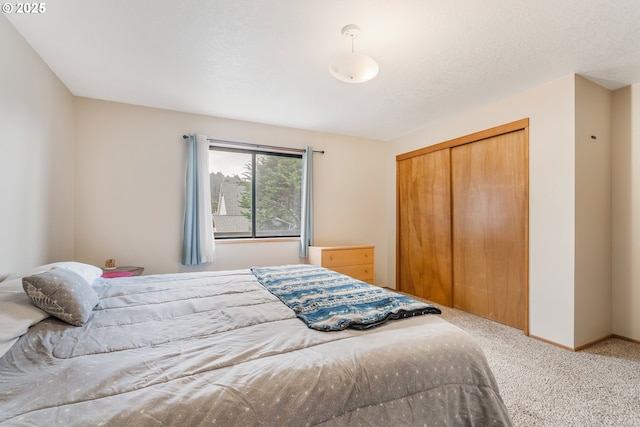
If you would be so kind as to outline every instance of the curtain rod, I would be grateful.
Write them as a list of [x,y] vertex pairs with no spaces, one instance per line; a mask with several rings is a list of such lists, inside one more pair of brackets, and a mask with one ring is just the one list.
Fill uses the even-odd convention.
[[[266,145],[249,143],[232,141],[225,140],[213,139],[208,138],[207,141],[227,145],[233,145],[249,147],[267,149],[272,149],[281,150],[299,153],[302,153],[306,150],[302,149],[285,147]],[[326,152],[323,150],[313,150],[314,153],[324,154]],[[183,135],[183,139],[188,139],[188,135]]]

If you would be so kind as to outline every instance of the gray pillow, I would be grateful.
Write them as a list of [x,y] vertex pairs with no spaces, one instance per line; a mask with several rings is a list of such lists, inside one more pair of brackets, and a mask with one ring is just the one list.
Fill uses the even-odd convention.
[[99,303],[99,297],[91,286],[83,277],[72,271],[60,268],[55,268],[46,272],[22,278],[24,291],[30,298],[35,305],[51,315],[56,317],[65,322],[75,326],[82,326],[87,322],[92,313],[93,308]]

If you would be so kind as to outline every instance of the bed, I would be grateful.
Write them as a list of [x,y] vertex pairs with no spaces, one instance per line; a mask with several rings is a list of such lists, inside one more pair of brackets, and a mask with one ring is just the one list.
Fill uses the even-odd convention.
[[[0,324],[9,325],[20,323],[9,316],[22,316],[22,333],[14,331],[10,339],[0,337],[0,351],[7,351],[0,359],[0,425],[23,426],[57,425],[62,426],[192,426],[197,425],[248,426],[445,425],[512,425],[482,350],[469,335],[423,306],[353,325],[339,316],[331,328],[304,317],[301,302],[315,308],[325,304],[311,299],[309,291],[297,295],[293,305],[278,292],[268,270],[242,270],[155,275],[104,279],[94,267],[78,263],[56,263],[21,276],[0,283]],[[69,313],[47,313],[34,306],[43,299],[59,305],[85,291],[87,286],[98,296],[96,305],[91,294],[87,304],[73,307],[77,312],[65,321],[60,319]],[[71,280],[80,287],[55,298],[37,280],[49,273],[48,282]],[[22,282],[22,295],[16,288]]]

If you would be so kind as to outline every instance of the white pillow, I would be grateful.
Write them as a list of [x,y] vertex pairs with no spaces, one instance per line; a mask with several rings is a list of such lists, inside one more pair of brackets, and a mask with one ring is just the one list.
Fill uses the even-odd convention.
[[66,261],[68,262],[56,262],[39,266],[24,276],[29,276],[46,272],[54,268],[60,268],[72,271],[85,279],[90,285],[99,277],[104,273],[101,268],[88,264],[77,262]]
[[20,336],[27,332],[28,328],[46,318],[50,315],[33,305],[30,299],[24,291],[21,277],[0,282],[0,358],[15,343]]

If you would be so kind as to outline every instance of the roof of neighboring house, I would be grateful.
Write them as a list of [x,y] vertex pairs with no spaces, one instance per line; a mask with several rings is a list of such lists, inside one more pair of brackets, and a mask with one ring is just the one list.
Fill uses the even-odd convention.
[[245,217],[241,215],[221,215],[213,214],[214,229],[217,231],[228,232],[250,232],[250,221]]
[[242,212],[240,206],[239,207],[241,197],[244,190],[239,181],[233,180],[229,180],[225,180],[221,185],[221,196],[221,202],[224,197],[224,205],[226,210],[225,215],[241,215]]
[[243,233],[250,232],[251,223],[249,219],[242,215],[242,209],[240,206],[240,202],[244,189],[240,181],[236,178],[225,178],[220,187],[218,213],[213,214],[214,229],[218,232],[231,233]]

